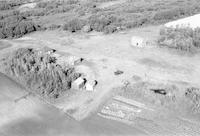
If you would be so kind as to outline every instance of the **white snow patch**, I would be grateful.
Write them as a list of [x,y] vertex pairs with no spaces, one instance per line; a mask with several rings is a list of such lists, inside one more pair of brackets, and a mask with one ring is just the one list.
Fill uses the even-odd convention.
[[172,28],[178,28],[176,27],[180,28],[189,27],[193,29],[200,27],[200,14],[196,14],[196,15],[188,17],[174,21],[167,23],[163,26],[167,27]]

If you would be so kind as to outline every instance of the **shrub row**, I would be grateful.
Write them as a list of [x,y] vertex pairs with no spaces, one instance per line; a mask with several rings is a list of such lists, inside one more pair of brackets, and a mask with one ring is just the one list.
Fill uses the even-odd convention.
[[154,15],[153,19],[154,21],[165,20],[170,20],[182,17],[183,16],[188,16],[196,13],[200,11],[200,9],[199,5],[194,5],[196,6],[192,5],[194,6],[177,7],[173,9],[169,9],[161,11],[156,11],[158,12]]
[[2,19],[0,21],[0,39],[11,38],[18,38],[28,33],[30,33],[32,32],[40,29],[40,27],[32,22],[33,21],[26,18],[27,17],[22,16],[17,12],[14,13],[7,16],[2,17]]
[[[42,16],[52,14],[62,13],[67,12],[73,9],[78,5],[76,4],[80,1],[76,0],[70,0],[66,1],[51,1],[43,2],[39,2],[36,7],[37,10],[40,10],[41,13],[40,13]],[[33,10],[34,11],[30,11],[33,12],[33,15],[34,15],[34,12],[37,12]]]
[[75,32],[82,29],[84,25],[85,21],[77,18],[73,18],[75,19],[72,19],[66,22],[64,26],[63,25],[63,30],[66,30],[71,32]]
[[65,30],[67,30],[71,32],[75,32],[79,30],[83,29],[84,26],[89,26],[90,31],[95,30],[93,31],[108,33],[112,33],[116,31],[117,31],[117,27],[119,26],[121,20],[115,16],[109,15],[93,15],[86,20],[75,18],[66,22],[63,28]]
[[18,6],[22,4],[24,2],[21,0],[15,0],[11,1],[0,1],[0,10],[7,10],[12,9],[16,6]]
[[194,51],[195,49],[200,48],[200,28],[197,28],[193,30],[192,28],[162,28],[160,31],[160,36],[158,42],[160,46],[166,46],[166,47],[178,49],[186,51]]

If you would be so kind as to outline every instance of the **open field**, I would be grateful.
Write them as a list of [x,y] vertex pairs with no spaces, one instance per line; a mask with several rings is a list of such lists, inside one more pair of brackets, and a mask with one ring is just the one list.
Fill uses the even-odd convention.
[[[73,53],[73,55],[79,55],[94,64],[90,67],[96,72],[96,77],[99,83],[97,87],[97,91],[92,93],[80,92],[76,93],[73,97],[62,97],[53,103],[53,106],[46,105],[43,101],[39,102],[36,97],[31,95],[27,97],[21,97],[28,94],[25,90],[21,92],[21,88],[16,90],[18,90],[19,94],[17,97],[9,88],[10,92],[4,91],[3,96],[13,94],[13,98],[9,99],[9,102],[2,97],[1,114],[4,115],[4,122],[2,125],[1,133],[6,135],[11,135],[15,134],[27,136],[28,135],[61,135],[65,134],[76,135],[103,135],[114,135],[118,134],[123,135],[164,135],[168,136],[177,135],[199,135],[199,124],[197,120],[198,116],[189,118],[184,116],[174,116],[177,114],[171,114],[171,111],[160,109],[150,105],[148,101],[142,100],[139,105],[139,99],[132,99],[136,102],[125,102],[117,101],[121,98],[116,97],[115,102],[126,111],[127,109],[135,112],[131,118],[131,121],[126,120],[112,116],[98,113],[101,117],[97,116],[95,113],[101,111],[101,105],[107,106],[107,101],[116,93],[123,93],[121,89],[113,90],[112,88],[123,86],[124,80],[134,83],[143,80],[152,81],[158,83],[184,83],[198,85],[198,75],[190,75],[199,68],[197,64],[196,67],[188,68],[187,66],[198,62],[199,55],[189,56],[186,53],[185,56],[177,55],[177,52],[171,53],[166,49],[160,49],[156,47],[146,48],[141,49],[132,47],[130,45],[129,37],[139,31],[141,36],[154,33],[151,38],[154,39],[157,34],[155,27],[149,27],[144,29],[136,29],[124,34],[117,34],[106,36],[97,34],[81,36],[83,35],[72,35],[64,32],[62,33],[54,32],[46,33],[36,33],[17,40],[7,41],[13,46],[3,49],[1,55],[21,47],[32,47],[47,46],[55,48],[63,54]],[[78,106],[78,110],[71,114],[72,117],[80,119],[79,116],[87,117],[82,122],[77,122],[72,119],[67,117],[62,111],[62,110],[67,113]],[[7,109],[7,104],[11,105],[16,98],[18,100],[17,104],[12,104],[15,110],[8,118],[8,113],[12,113]],[[124,70],[124,74],[117,76],[113,75],[116,69]],[[3,87],[8,81],[9,87],[11,83],[9,80],[3,81],[7,78],[3,76],[2,81]],[[120,43],[115,43],[113,39],[119,39]],[[55,106],[62,109],[59,111],[53,107]],[[98,41],[105,41],[103,42],[99,42],[99,47],[105,47],[103,48],[98,48]],[[143,61],[148,59],[151,55],[151,61]],[[156,57],[161,53],[163,54],[160,58]],[[69,45],[67,43],[69,39],[72,41]],[[28,112],[21,113],[22,109],[21,108]],[[92,98],[94,101],[86,102]],[[117,61],[120,57],[122,61]],[[182,59],[185,61],[176,61]],[[56,36],[58,38],[50,38]],[[121,55],[117,51],[121,51]],[[167,56],[175,56],[172,58]],[[124,61],[125,57],[128,60]],[[133,106],[129,107],[131,103]],[[55,126],[54,124],[60,124]]]
[[[65,96],[61,97],[53,102],[52,104],[76,119],[79,120],[95,115],[101,106],[114,95],[118,93],[123,93],[123,89],[120,87],[126,86],[126,82],[133,84],[143,81],[156,83],[151,86],[153,89],[158,87],[158,84],[181,84],[189,85],[198,88],[199,78],[198,66],[199,55],[182,54],[182,52],[169,50],[165,48],[159,48],[155,45],[151,47],[147,47],[139,48],[130,46],[130,40],[132,35],[139,35],[142,37],[147,37],[153,41],[156,40],[159,34],[159,27],[155,26],[134,29],[123,33],[108,35],[103,35],[98,33],[84,34],[72,34],[62,31],[58,31],[38,32],[16,40],[7,41],[13,45],[9,48],[1,50],[3,55],[17,48],[30,47],[38,48],[42,46],[47,46],[55,49],[62,54],[70,54],[82,57],[89,62],[88,63],[87,67],[93,71],[93,75],[98,82],[96,89],[97,90],[93,92],[75,91],[71,97]],[[169,117],[176,118],[171,120],[172,124],[177,118],[172,115],[170,110],[166,112],[160,112],[159,114],[160,109],[155,109],[155,114],[143,115],[140,116],[145,119],[155,119],[152,117],[158,116],[165,119]],[[154,103],[149,103],[148,99],[138,99],[143,98],[138,94],[136,99],[130,94],[135,92],[131,89],[127,92],[131,99],[136,100],[151,107]],[[153,126],[145,126],[146,121],[139,119],[138,122],[143,122],[143,124],[138,128],[146,132],[154,134],[154,130]],[[117,70],[122,70],[124,73],[118,76],[113,73]],[[197,116],[198,114],[194,115],[190,114],[187,120],[194,121],[193,116]],[[162,128],[157,134],[166,133]],[[157,97],[154,98],[159,106],[159,101],[162,97],[157,100]],[[119,42],[114,42],[116,38]],[[125,92],[123,96],[127,96]],[[176,132],[181,132],[181,129]],[[160,105],[160,106],[162,110],[162,105]],[[167,116],[169,112],[170,116]],[[119,89],[112,89],[117,88]]]
[[170,21],[200,13],[200,2],[196,0],[111,0],[84,0],[42,1],[13,0],[9,1],[0,1],[0,124],[0,136],[37,136],[92,135],[107,136],[111,135],[128,136],[132,135],[141,136],[196,136],[200,135],[200,65],[199,59],[200,35],[200,28],[172,28],[163,24]]

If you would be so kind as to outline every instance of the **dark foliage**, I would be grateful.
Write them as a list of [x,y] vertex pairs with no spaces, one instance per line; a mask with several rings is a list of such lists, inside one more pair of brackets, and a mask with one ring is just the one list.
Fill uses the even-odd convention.
[[185,95],[188,100],[193,104],[192,110],[197,113],[199,113],[200,111],[200,89],[199,88],[191,87],[192,88],[187,88],[185,92]]
[[7,10],[12,8],[9,4],[2,2],[0,4],[0,10]]
[[31,20],[25,19],[27,18],[21,15],[17,12],[12,12],[13,14],[7,16],[1,17],[4,18],[0,20],[0,37],[1,39],[8,38],[17,38],[22,36],[28,33],[30,33],[37,30],[38,28],[39,30],[39,26],[35,25]]
[[46,10],[44,9],[32,9],[34,10],[30,10],[25,12],[20,13],[22,16],[27,17],[41,16],[45,16],[46,14]]
[[[75,5],[79,2],[75,0],[70,1],[72,0],[67,0],[69,1],[55,1],[39,2],[37,5],[37,10],[40,10],[40,14],[43,15],[55,14],[60,13],[64,13],[69,11],[73,9],[78,5]],[[38,12],[34,10],[35,11],[30,11],[34,13],[32,14],[34,15],[35,13],[34,12]]]
[[159,45],[164,46],[168,46],[166,47],[178,49],[186,51],[193,51],[200,47],[200,29],[198,28],[194,29],[190,28],[164,28],[160,30],[160,37],[158,41]]
[[7,10],[12,9],[17,6],[19,6],[24,3],[23,2],[22,0],[14,0],[12,1],[0,1],[0,10]]
[[188,6],[181,7],[177,7],[172,9],[168,9],[160,11],[157,11],[156,14],[155,14],[153,19],[155,20],[153,21],[159,21],[163,20],[163,21],[167,20],[171,20],[179,18],[183,16],[187,16],[191,15],[195,13],[198,13],[200,10],[200,9],[199,5],[186,5]]
[[49,30],[53,30],[61,28],[61,25],[60,25],[53,24],[48,27]]
[[52,98],[58,98],[59,96],[60,95],[66,91],[71,88],[71,83],[81,75],[77,73],[75,73],[74,68],[68,67],[63,67],[60,65],[56,63],[56,58],[47,53],[47,52],[35,50],[30,48],[21,48],[16,51],[10,57],[7,62],[7,70],[6,68],[7,73],[11,74],[11,76],[14,76],[22,82],[29,88],[42,96]]
[[84,20],[78,19],[79,18],[75,18],[70,20],[64,24],[63,29],[71,32],[75,32],[82,29],[85,23]]
[[112,15],[94,15],[90,17],[89,20],[88,24],[91,26],[91,29],[99,32],[111,33],[116,31],[117,29],[118,24],[120,24],[121,20],[121,18],[117,18],[116,16]]

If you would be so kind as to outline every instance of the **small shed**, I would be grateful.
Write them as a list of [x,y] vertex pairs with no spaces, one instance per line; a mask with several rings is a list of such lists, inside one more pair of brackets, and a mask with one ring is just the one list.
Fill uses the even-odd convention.
[[86,82],[86,79],[85,79],[81,77],[77,78],[73,83],[72,81],[72,89],[77,89],[75,90],[82,89],[83,88]]
[[145,45],[146,40],[144,38],[136,36],[132,36],[131,39],[131,46],[136,47],[144,47]]
[[70,65],[76,65],[81,63],[84,59],[76,56],[71,56],[67,57],[67,63]]
[[95,80],[91,81],[87,81],[87,84],[86,82],[85,87],[86,91],[94,91],[95,86],[97,85],[97,81]]

